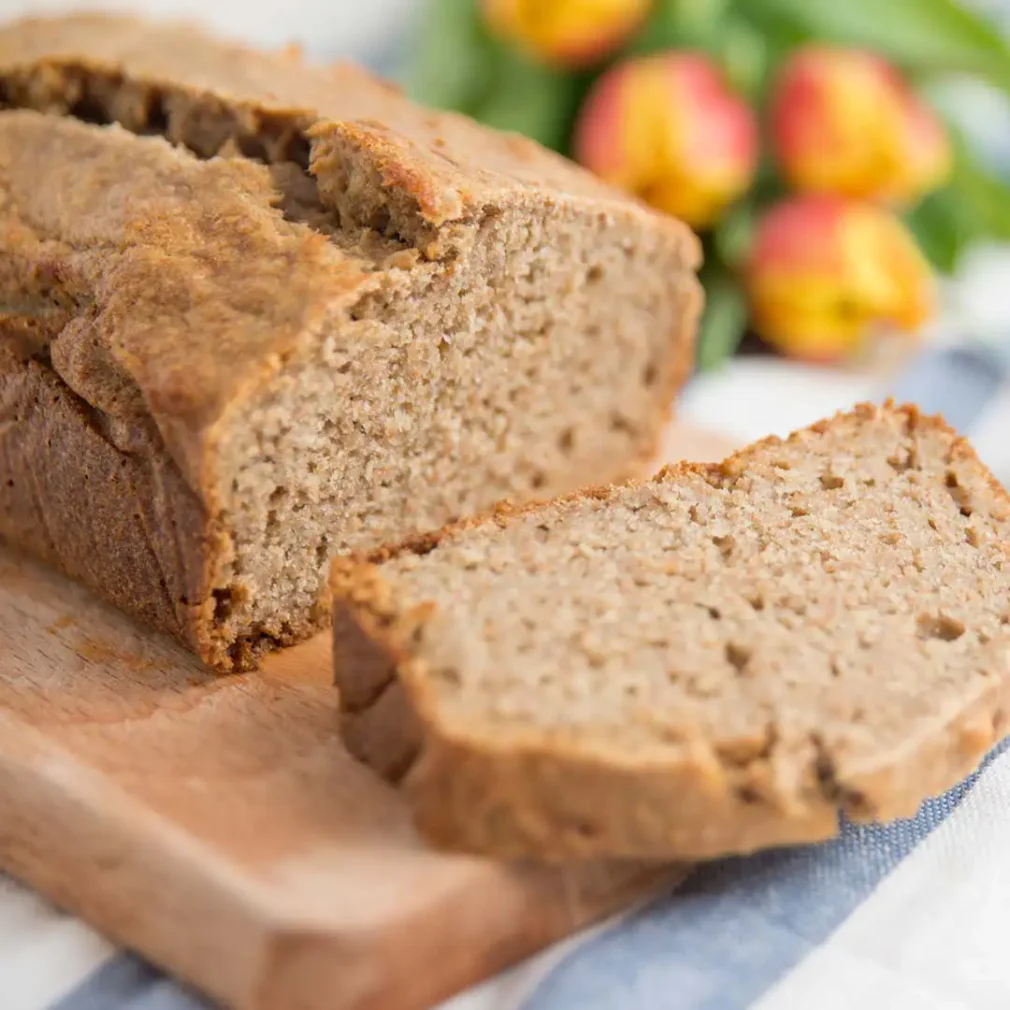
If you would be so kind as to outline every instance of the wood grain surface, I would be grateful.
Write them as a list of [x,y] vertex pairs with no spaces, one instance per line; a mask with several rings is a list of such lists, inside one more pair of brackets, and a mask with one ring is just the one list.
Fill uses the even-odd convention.
[[[347,756],[338,740],[338,697],[332,685],[327,636],[275,656],[260,674],[224,678],[212,675],[171,641],[148,632],[54,573],[6,549],[0,549],[0,866],[126,945],[235,1010],[372,1010],[425,1007],[628,903],[679,871],[633,864],[588,864],[561,870],[504,864],[431,852],[418,841],[397,794]],[[672,455],[714,456],[716,443],[685,437],[672,441]]]

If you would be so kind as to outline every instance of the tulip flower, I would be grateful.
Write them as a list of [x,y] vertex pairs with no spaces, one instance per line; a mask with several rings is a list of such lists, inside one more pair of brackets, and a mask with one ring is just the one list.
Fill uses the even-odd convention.
[[897,217],[880,206],[833,196],[807,195],[775,205],[758,224],[745,275],[755,329],[772,344],[793,357],[826,363],[844,359],[860,349],[867,337],[879,326],[912,332],[928,319],[933,309],[933,280],[928,264],[909,233]]
[[938,117],[892,66],[876,55],[865,51],[809,46],[798,51],[785,63],[776,85],[771,109],[771,127],[778,160],[789,181],[798,189],[899,204],[912,204],[943,184],[951,173],[952,157],[950,141]]
[[486,22],[493,33],[505,40],[516,44],[541,61],[567,69],[583,67],[604,57],[624,43],[644,20],[653,0],[484,0],[483,6]]
[[632,192],[654,206],[700,229],[715,222],[726,207],[750,188],[757,166],[759,151],[757,120],[748,105],[729,88],[717,67],[704,55],[679,51],[627,61],[611,69],[598,80],[590,92],[575,129],[574,152],[577,160],[608,182]]

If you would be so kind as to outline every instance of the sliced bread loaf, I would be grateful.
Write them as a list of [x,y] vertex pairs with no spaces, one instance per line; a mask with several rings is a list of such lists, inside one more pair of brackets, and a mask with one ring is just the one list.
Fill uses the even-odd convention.
[[0,144],[0,534],[45,558],[143,619],[178,636],[209,663],[226,670],[249,668],[268,647],[304,638],[329,620],[323,595],[330,556],[408,536],[511,497],[520,500],[625,476],[654,452],[675,389],[688,372],[698,305],[697,241],[681,223],[653,213],[533,143],[417,107],[393,88],[354,68],[309,67],[290,54],[253,53],[179,25],[84,15],[23,21],[0,30]]
[[505,509],[362,560],[334,565],[335,662],[349,748],[392,779],[403,779],[422,831],[437,844],[509,857],[567,858],[594,855],[699,858],[826,838],[836,831],[840,812],[862,822],[912,814],[922,800],[962,778],[1005,731],[1010,689],[1010,501],[967,445],[942,423],[905,408],[864,406],[789,437],[760,442],[716,466],[679,465],[648,482],[603,489],[519,510]]

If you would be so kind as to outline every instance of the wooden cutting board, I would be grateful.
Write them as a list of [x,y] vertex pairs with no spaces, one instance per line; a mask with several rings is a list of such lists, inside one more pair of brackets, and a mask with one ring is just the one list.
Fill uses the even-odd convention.
[[[258,674],[221,678],[209,673],[171,641],[143,630],[75,585],[15,553],[0,549],[0,866],[112,937],[235,1010],[376,1010],[427,1006],[642,896],[678,870],[633,864],[595,864],[561,869],[515,866],[428,851],[418,840],[396,793],[350,759],[340,746],[327,636],[277,655]],[[716,458],[725,447],[716,440],[678,434],[666,443],[667,458]]]

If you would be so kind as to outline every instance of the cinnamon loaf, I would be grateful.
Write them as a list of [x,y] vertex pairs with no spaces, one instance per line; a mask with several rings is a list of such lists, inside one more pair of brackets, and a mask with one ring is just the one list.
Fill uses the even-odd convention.
[[836,832],[840,813],[863,822],[911,815],[922,800],[962,778],[1007,730],[1010,679],[1010,501],[966,444],[941,423],[904,408],[866,406],[783,440],[764,441],[715,466],[677,465],[651,481],[579,494],[524,509],[504,509],[358,561],[334,564],[335,663],[345,711],[345,736],[353,752],[404,786],[423,832],[437,844],[507,857],[571,858],[598,855],[695,859],[826,838]]
[[255,53],[207,37],[192,28],[110,17],[23,20],[0,33],[0,537],[52,562],[146,622],[172,633],[221,670],[249,668],[265,649],[307,636],[328,621],[324,576],[331,557],[439,526],[507,496],[522,500],[624,475],[649,457],[688,365],[699,302],[697,241],[680,223],[654,214],[526,140],[411,105],[393,88],[351,67],[313,68],[290,54]]

